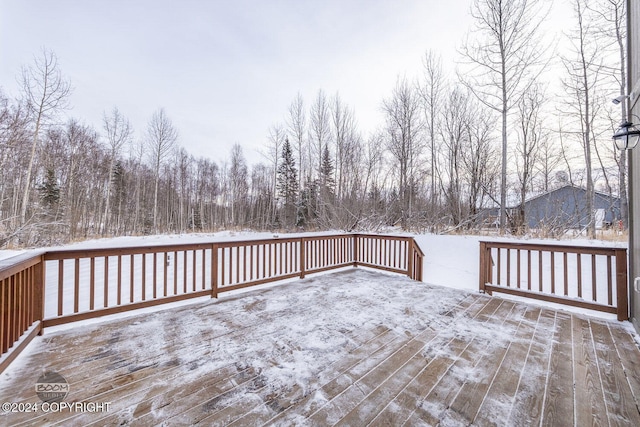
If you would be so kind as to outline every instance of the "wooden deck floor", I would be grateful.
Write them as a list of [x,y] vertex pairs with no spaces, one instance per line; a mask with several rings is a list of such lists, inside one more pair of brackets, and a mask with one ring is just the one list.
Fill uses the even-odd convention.
[[412,282],[407,279],[357,269],[314,278],[242,295],[53,333],[37,338],[20,358],[0,378],[0,402],[41,403],[33,388],[43,371],[55,371],[65,378],[71,387],[65,402],[110,403],[108,412],[62,412],[0,413],[0,425],[323,425],[447,425],[515,426],[534,425],[611,425],[640,426],[640,353],[630,331],[619,322],[609,322],[478,294],[470,294]]

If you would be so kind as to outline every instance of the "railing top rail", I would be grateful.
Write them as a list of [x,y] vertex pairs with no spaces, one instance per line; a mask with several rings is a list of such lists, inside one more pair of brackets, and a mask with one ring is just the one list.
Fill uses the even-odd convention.
[[400,240],[404,241],[409,240],[413,238],[412,236],[405,236],[391,235],[383,234],[361,233],[354,233],[355,236],[369,238],[376,238],[394,240]]
[[392,235],[376,234],[345,233],[345,234],[311,235],[298,235],[268,238],[237,240],[227,240],[187,243],[148,245],[90,248],[51,249],[42,252],[45,260],[53,260],[97,257],[166,252],[185,250],[198,250],[211,248],[214,244],[220,247],[245,246],[267,244],[282,242],[293,242],[301,239],[310,240],[339,239],[347,237],[359,236],[369,238],[374,238],[405,241],[414,238],[410,236],[396,236]]
[[136,246],[132,246],[95,248],[71,249],[56,249],[47,251],[44,255],[44,260],[53,260],[96,257],[101,256],[112,256],[150,253],[169,252],[177,250],[192,250],[207,249],[211,248],[212,243],[182,243],[184,244]]
[[487,247],[494,248],[516,249],[529,250],[536,250],[558,252],[580,253],[602,255],[610,255],[621,250],[626,250],[626,248],[621,246],[591,246],[583,245],[555,244],[527,243],[518,243],[499,241],[480,241],[480,243],[486,244]]
[[2,280],[13,275],[18,272],[37,264],[41,262],[44,254],[43,251],[31,251],[26,253],[20,254],[6,259],[0,260],[0,280]]
[[215,244],[221,247],[240,246],[263,244],[287,241],[297,241],[301,238],[307,239],[312,238],[323,239],[321,238],[344,237],[345,235],[306,236],[302,235],[300,236],[294,236],[239,240],[215,240],[202,242],[148,245],[120,246],[116,247],[86,248],[52,249],[44,251],[45,260],[51,260],[94,257],[99,256],[111,256],[137,254],[164,252],[170,252],[178,250],[209,249]]

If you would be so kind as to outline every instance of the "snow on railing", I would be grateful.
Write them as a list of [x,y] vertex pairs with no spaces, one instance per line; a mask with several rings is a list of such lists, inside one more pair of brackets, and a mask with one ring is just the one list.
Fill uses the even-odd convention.
[[490,294],[497,292],[616,314],[619,320],[628,320],[627,261],[627,252],[625,248],[517,243],[480,241],[479,284],[480,291]]
[[292,237],[241,241],[117,248],[55,250],[35,255],[17,257],[0,262],[0,342],[1,348],[0,373],[42,328],[203,296],[216,297],[221,293],[243,288],[338,268],[364,266],[404,274],[415,280],[422,280],[423,253],[412,237],[347,234],[339,235]]

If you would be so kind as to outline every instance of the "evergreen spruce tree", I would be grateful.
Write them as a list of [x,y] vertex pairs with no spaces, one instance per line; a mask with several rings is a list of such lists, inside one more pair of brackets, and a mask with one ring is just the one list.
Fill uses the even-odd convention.
[[317,215],[319,220],[319,224],[322,228],[333,227],[335,214],[335,180],[333,175],[335,169],[333,161],[331,158],[328,145],[325,145],[322,154],[320,174],[318,181]]
[[38,188],[43,205],[48,212],[49,213],[53,212],[57,206],[60,199],[60,188],[56,177],[55,172],[52,168],[48,168],[46,172],[45,178],[43,183]]
[[320,173],[320,183],[321,189],[325,195],[333,195],[335,190],[335,181],[333,175],[335,167],[331,158],[329,150],[328,145],[325,145],[322,156],[322,165]]
[[282,150],[281,162],[278,167],[277,176],[277,187],[278,197],[282,203],[282,225],[286,227],[292,225],[297,222],[296,201],[298,193],[297,170],[295,166],[295,162],[288,138],[286,138]]
[[121,161],[117,160],[114,164],[111,177],[112,181],[110,198],[111,196],[111,204],[112,208],[109,215],[114,219],[106,218],[105,220],[110,226],[112,232],[116,234],[120,233],[124,205],[126,205],[125,170]]

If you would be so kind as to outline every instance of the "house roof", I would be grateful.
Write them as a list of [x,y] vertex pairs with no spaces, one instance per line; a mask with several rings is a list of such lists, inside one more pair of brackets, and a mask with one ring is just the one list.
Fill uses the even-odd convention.
[[[586,192],[586,188],[579,186],[570,183],[553,189],[530,197],[525,200],[525,203],[527,203],[556,192],[558,192],[566,188],[572,188],[570,189]],[[611,195],[600,191],[594,190],[594,193],[603,197],[612,197],[615,199],[619,199],[619,196],[615,195]],[[520,205],[518,204],[506,207],[509,209],[517,208]]]

